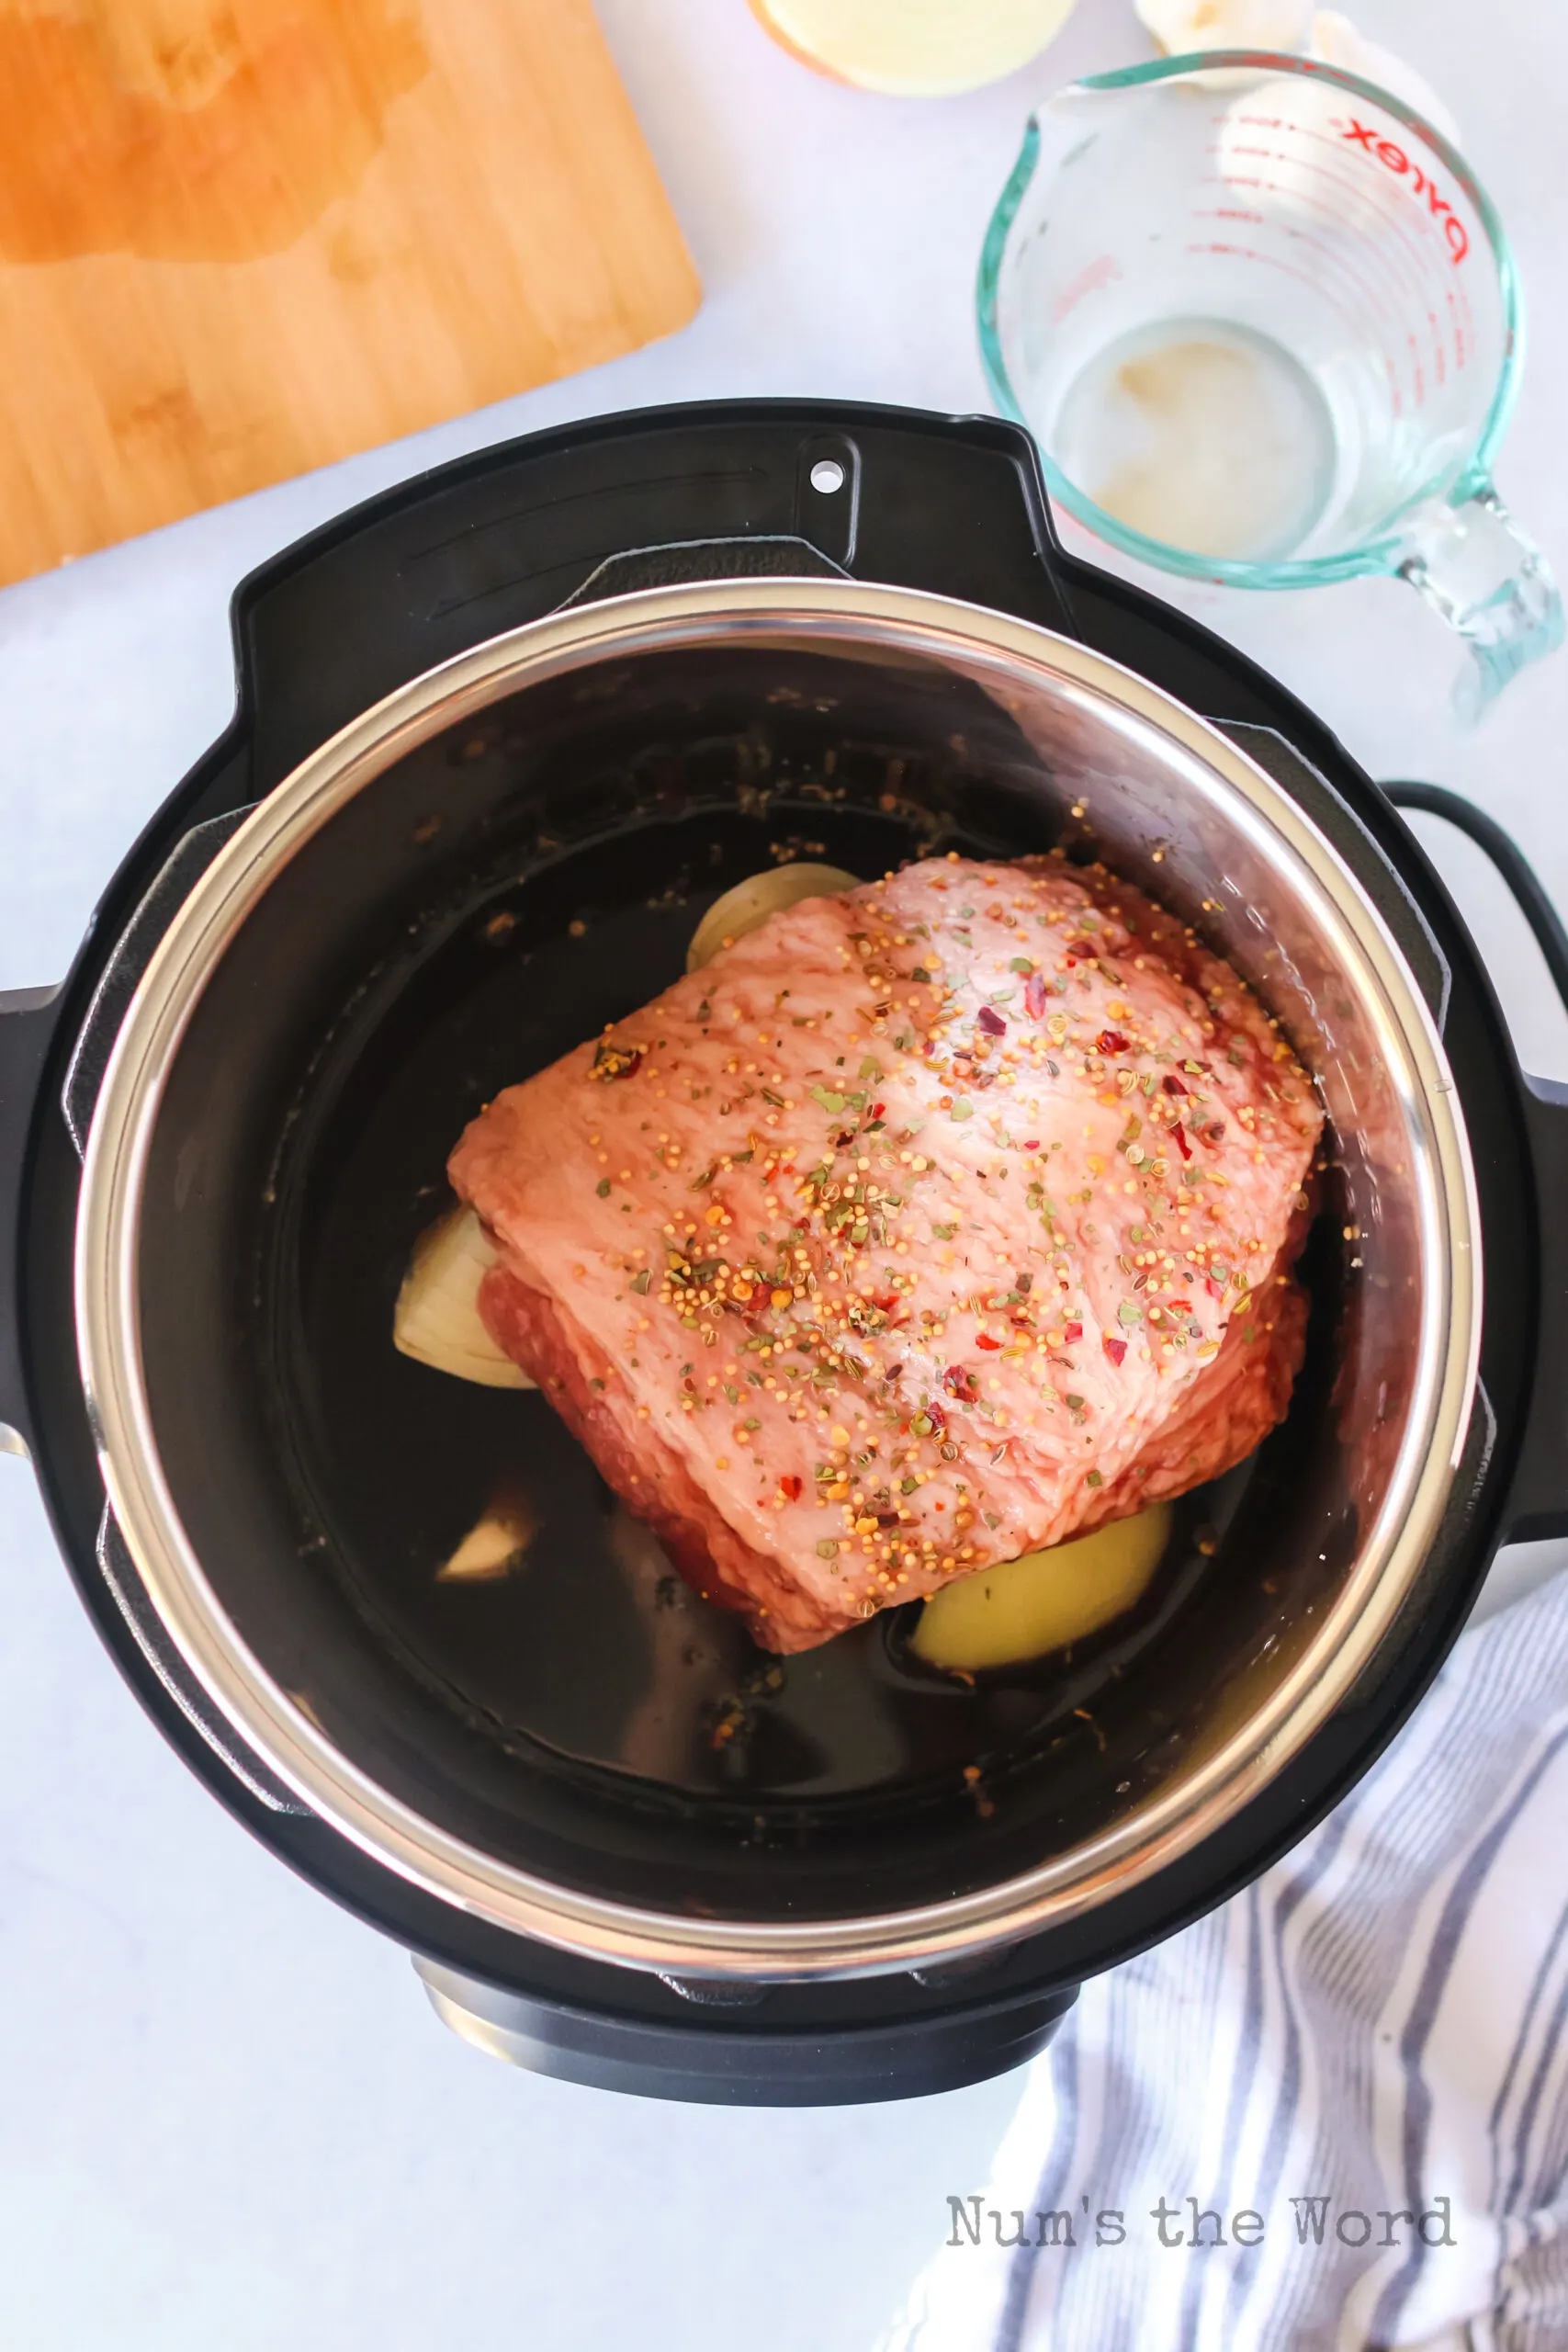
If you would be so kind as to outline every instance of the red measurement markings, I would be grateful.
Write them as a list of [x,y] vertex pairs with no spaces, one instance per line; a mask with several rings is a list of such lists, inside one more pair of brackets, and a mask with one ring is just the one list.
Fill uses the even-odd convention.
[[1440,222],[1441,232],[1456,266],[1469,254],[1469,234],[1464,223],[1457,217],[1448,198],[1439,193],[1437,182],[1431,173],[1407,156],[1403,149],[1352,116],[1348,125],[1334,121],[1343,140],[1374,158],[1395,177],[1409,177],[1416,198],[1425,196],[1430,216]]

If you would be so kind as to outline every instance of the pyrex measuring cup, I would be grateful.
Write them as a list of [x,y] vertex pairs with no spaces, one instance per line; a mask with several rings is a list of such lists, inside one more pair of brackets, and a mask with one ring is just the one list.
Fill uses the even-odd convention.
[[1357,77],[1285,54],[1225,51],[1174,58],[1077,83],[1036,111],[985,241],[978,290],[982,353],[998,405],[1034,432],[1053,494],[1099,537],[1139,558],[1189,576],[1244,587],[1299,587],[1384,571],[1407,579],[1474,650],[1456,698],[1472,715],[1564,633],[1562,605],[1547,564],[1496,497],[1490,469],[1515,399],[1523,346],[1518,288],[1509,248],[1491,203],[1451,145],[1393,98]]

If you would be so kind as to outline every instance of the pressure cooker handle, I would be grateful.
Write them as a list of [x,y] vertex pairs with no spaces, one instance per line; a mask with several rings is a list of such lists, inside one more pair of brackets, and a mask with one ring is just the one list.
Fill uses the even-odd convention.
[[27,1453],[31,1434],[23,1369],[20,1221],[27,1159],[34,1129],[34,1114],[46,1058],[55,1027],[59,993],[55,987],[0,992],[0,1452]]
[[1073,605],[1033,445],[1024,429],[996,417],[953,417],[855,402],[783,400],[702,403],[585,420],[476,453],[389,490],[268,562],[236,590],[233,616],[250,799],[266,793],[317,747],[387,693],[472,647],[578,598],[687,580],[720,580],[761,571],[838,574],[987,604],[1076,636]]
[[[1568,1534],[1568,1084],[1525,1075],[1523,1099],[1538,1212],[1540,1282],[1535,1366],[1524,1433],[1506,1511],[1506,1540],[1526,1541]],[[1394,806],[1439,817],[1466,834],[1488,856],[1529,924],[1560,996],[1568,1011],[1568,932],[1545,888],[1513,839],[1487,812],[1456,792],[1418,781],[1397,780],[1382,787]]]

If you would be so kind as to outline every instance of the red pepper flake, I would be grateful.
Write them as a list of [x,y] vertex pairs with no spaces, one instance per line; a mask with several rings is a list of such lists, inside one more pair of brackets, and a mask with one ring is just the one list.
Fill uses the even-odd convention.
[[871,1107],[870,1116],[874,1119],[880,1119],[884,1117],[886,1110],[886,1104],[882,1102],[876,1102]]
[[1026,1151],[1037,1151],[1040,1148],[1040,1143],[1038,1139],[1025,1140],[1021,1148]]
[[1099,1052],[1110,1057],[1125,1053],[1130,1049],[1130,1039],[1118,1030],[1108,1028],[1100,1033],[1096,1042]]
[[1213,1277],[1205,1277],[1205,1288],[1209,1295],[1215,1300],[1223,1300],[1224,1294],[1224,1286]]
[[1179,1097],[1185,1097],[1188,1091],[1180,1080],[1173,1075],[1167,1075],[1162,1080],[1163,1091],[1169,1095]]
[[793,1501],[798,1499],[802,1492],[803,1483],[800,1476],[785,1475],[779,1477],[778,1484],[779,1491],[789,1500]]
[[969,1388],[977,1386],[976,1375],[966,1368],[959,1365],[951,1365],[942,1374],[942,1387],[955,1398],[966,1398]]
[[1083,1340],[1084,1327],[1081,1320],[1074,1320],[1066,1323],[1064,1328],[1064,1339],[1066,1343],[1072,1344]]
[[1093,942],[1086,937],[1080,937],[1066,943],[1066,954],[1069,960],[1092,960],[1096,953]]
[[1000,1036],[1006,1035],[1007,1025],[1005,1019],[987,1004],[980,1008],[977,1017],[977,1024],[984,1033],[992,1036]]
[[1113,1365],[1121,1366],[1126,1354],[1127,1343],[1125,1340],[1107,1334],[1103,1335],[1102,1343],[1105,1353]]
[[1170,1131],[1177,1144],[1184,1161],[1190,1161],[1192,1157],[1191,1149],[1179,1119],[1173,1125]]
[[1043,973],[1034,972],[1027,979],[1024,994],[1026,1011],[1032,1019],[1038,1020],[1043,1017],[1046,1004],[1046,982]]
[[998,1351],[1003,1343],[987,1333],[982,1332],[976,1336],[976,1345],[980,1349],[988,1351]]

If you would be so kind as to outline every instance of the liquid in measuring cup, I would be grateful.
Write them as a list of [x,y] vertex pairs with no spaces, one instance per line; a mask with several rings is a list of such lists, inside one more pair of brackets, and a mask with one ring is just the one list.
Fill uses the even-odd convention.
[[1337,436],[1326,403],[1315,380],[1280,343],[1225,320],[1183,316],[1145,323],[1108,344],[1079,370],[1063,398],[1051,442],[1059,466],[1105,513],[1152,539],[1204,555],[1240,560],[1283,560],[1303,546],[1328,503],[1335,478]]

